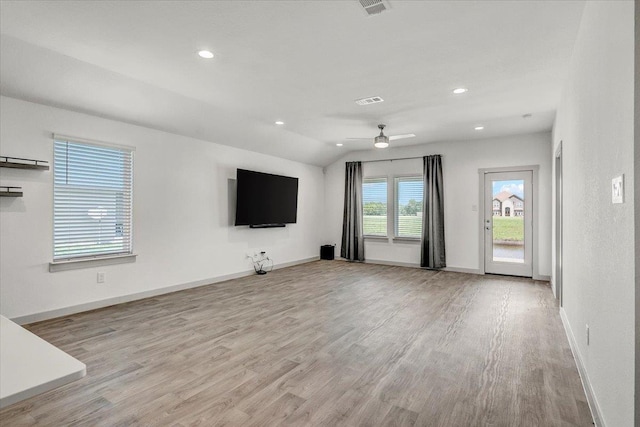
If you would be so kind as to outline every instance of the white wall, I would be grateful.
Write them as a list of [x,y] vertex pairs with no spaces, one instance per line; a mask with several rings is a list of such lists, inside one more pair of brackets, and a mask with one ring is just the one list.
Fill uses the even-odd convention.
[[[251,267],[244,254],[254,250],[266,250],[278,265],[318,256],[321,232],[324,185],[321,168],[194,139],[78,113],[2,97],[1,102],[0,155],[32,158],[52,161],[52,132],[136,147],[134,173],[134,251],[139,255],[135,263],[52,273],[48,273],[48,264],[52,259],[52,172],[0,169],[1,184],[23,186],[24,198],[0,198],[0,313],[10,318],[48,311],[248,271]],[[232,226],[228,186],[238,167],[299,177],[298,223],[275,229],[252,229]],[[106,284],[96,284],[97,270],[106,272]]]
[[[539,264],[534,274],[549,276],[551,267],[550,251],[551,215],[551,133],[530,134],[482,140],[434,143],[425,145],[386,150],[352,152],[326,168],[325,191],[327,226],[326,243],[337,243],[339,249],[341,240],[344,190],[344,170],[346,161],[362,161],[378,159],[411,157],[438,154],[442,154],[445,203],[445,231],[447,266],[456,269],[477,271],[480,267],[479,244],[480,235],[479,222],[481,211],[472,211],[472,205],[480,205],[478,169],[486,168],[539,165],[539,204],[534,209],[538,219],[539,244],[537,249],[539,256]],[[390,243],[386,241],[365,241],[365,259],[405,264],[420,264],[420,246],[415,243]],[[422,159],[387,162],[363,163],[364,176],[422,174]]]
[[[621,427],[634,425],[634,263],[639,254],[634,252],[634,167],[633,163],[634,67],[634,3],[628,2],[587,2],[571,62],[569,75],[558,110],[554,131],[554,150],[562,140],[564,193],[563,313],[565,324],[577,347],[578,358],[586,373],[587,387],[592,390],[603,425]],[[625,177],[625,204],[611,204],[611,179],[621,174]],[[590,344],[586,342],[586,324],[590,326]]]

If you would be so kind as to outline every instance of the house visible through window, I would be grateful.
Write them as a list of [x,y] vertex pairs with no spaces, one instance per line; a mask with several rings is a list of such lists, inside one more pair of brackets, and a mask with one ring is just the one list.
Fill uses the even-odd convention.
[[54,142],[54,261],[86,257],[97,257],[132,253],[132,191],[133,157],[132,149],[99,145],[56,138]]
[[395,215],[395,237],[420,238],[422,233],[423,197],[423,180],[420,175],[415,177],[399,177],[395,179],[396,186],[395,199],[396,204]]
[[363,182],[363,228],[365,236],[387,236],[387,178],[366,178]]

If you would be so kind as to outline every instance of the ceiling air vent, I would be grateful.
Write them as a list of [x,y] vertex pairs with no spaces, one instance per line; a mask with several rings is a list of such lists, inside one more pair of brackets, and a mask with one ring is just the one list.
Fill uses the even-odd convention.
[[373,97],[372,97],[360,99],[355,101],[357,105],[366,105],[383,102],[384,101],[381,97],[377,96]]
[[387,1],[383,0],[358,0],[360,4],[364,9],[368,15],[372,15],[379,14],[385,10],[389,9],[389,5]]

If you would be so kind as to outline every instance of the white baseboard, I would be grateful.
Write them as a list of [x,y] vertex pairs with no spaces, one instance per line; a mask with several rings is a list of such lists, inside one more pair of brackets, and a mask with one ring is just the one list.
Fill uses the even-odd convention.
[[485,273],[478,269],[474,269],[458,267],[445,267],[443,270],[445,271],[454,272],[483,275]]
[[419,264],[412,263],[408,263],[392,261],[381,260],[371,259],[365,259],[364,263],[371,264],[383,265],[396,266],[406,267],[413,268],[421,268]]
[[[383,265],[397,266],[413,268],[423,268],[417,263],[406,263],[402,262],[381,260],[371,259],[367,259],[363,262],[365,263]],[[471,274],[483,274],[477,269],[473,269],[458,267],[445,267],[441,271],[455,272]]]
[[607,427],[601,415],[601,411],[592,387],[585,367],[583,363],[583,359],[581,355],[573,332],[565,312],[563,308],[560,308],[560,315],[570,346],[579,374],[591,413],[596,427]]
[[[549,282],[551,281],[551,277],[547,275],[544,275],[534,274],[532,278],[534,279],[532,280],[544,281]],[[555,293],[554,294],[555,296]]]
[[[20,325],[28,324],[97,309],[119,304],[157,296],[174,292],[213,284],[224,281],[249,276],[255,274],[255,270],[247,270],[241,272],[229,274],[171,286],[125,295],[109,298],[102,300],[85,303],[17,317],[10,319],[14,322]],[[319,260],[319,256],[274,265],[274,270]]]

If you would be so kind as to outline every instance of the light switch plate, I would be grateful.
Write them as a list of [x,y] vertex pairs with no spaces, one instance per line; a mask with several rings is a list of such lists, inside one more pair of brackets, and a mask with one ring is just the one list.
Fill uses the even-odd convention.
[[619,176],[612,179],[612,203],[615,204],[624,203],[624,179],[623,181],[624,174]]

